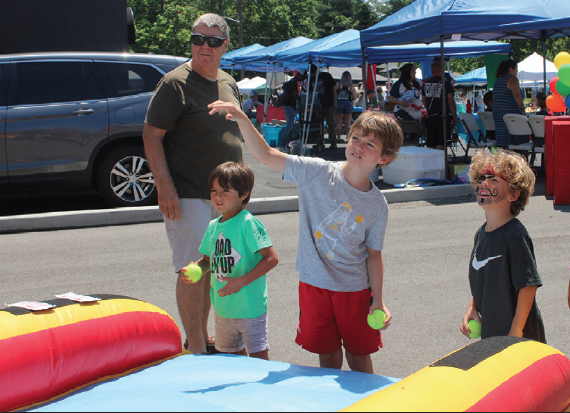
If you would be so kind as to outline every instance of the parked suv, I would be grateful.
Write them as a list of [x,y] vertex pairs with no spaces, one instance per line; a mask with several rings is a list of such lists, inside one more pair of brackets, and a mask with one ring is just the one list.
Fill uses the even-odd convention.
[[56,188],[96,188],[110,205],[117,206],[138,206],[156,203],[155,183],[144,154],[142,134],[147,107],[157,84],[163,75],[185,62],[188,58],[159,55],[107,53],[39,53],[27,54],[0,55],[0,191],[33,191]]

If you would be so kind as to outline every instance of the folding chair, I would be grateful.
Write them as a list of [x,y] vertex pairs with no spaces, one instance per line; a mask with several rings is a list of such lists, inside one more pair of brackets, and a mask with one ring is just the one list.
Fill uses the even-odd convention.
[[447,141],[447,147],[451,150],[454,161],[454,163],[459,163],[457,157],[457,150],[458,150],[457,146],[458,142],[459,144],[465,152],[465,148],[461,142],[456,128],[454,128],[451,132],[451,137]]
[[[536,154],[535,150],[536,140],[527,118],[525,115],[515,114],[507,114],[503,116],[511,138],[512,143],[508,146],[510,150],[519,151],[527,151],[531,153],[530,165],[533,164]],[[531,137],[531,141],[521,144],[516,144],[513,136],[519,136],[521,135],[527,135]]]
[[418,134],[418,146],[425,146],[425,130],[421,122],[412,120],[401,120],[397,119],[398,122],[404,134]]
[[480,143],[481,146],[488,147],[496,147],[496,140],[490,139],[490,132],[495,132],[495,125],[493,117],[492,112],[484,111],[479,111],[478,114],[480,120],[483,126],[483,128],[486,132],[484,142]]
[[[472,144],[476,148],[480,147],[479,141],[483,142],[484,138],[483,134],[473,114],[469,113],[459,113],[458,116],[464,128],[467,133],[468,137],[466,144],[465,155],[465,161],[467,164],[468,152]],[[477,136],[474,134],[477,133]]]
[[[545,136],[545,123],[543,115],[532,115],[527,119],[530,125],[536,142],[534,145],[534,153],[541,153],[541,169],[545,168],[544,167],[545,155],[544,156],[545,150],[544,146]],[[534,163],[534,158],[531,162],[531,167]]]

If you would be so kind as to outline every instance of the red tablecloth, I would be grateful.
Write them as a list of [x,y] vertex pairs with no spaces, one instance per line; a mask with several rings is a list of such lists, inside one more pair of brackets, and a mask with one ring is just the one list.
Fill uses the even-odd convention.
[[570,121],[554,121],[552,124],[552,139],[553,167],[554,205],[570,205]]
[[[265,123],[271,123],[272,119],[282,120],[286,120],[283,108],[281,107],[278,108],[268,104],[267,111],[267,115],[265,119]],[[257,109],[257,113],[256,122],[257,124],[263,123],[263,106],[259,105]]]

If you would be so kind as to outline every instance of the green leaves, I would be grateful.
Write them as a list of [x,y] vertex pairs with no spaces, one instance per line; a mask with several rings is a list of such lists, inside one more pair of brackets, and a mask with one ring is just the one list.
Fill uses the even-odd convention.
[[232,19],[228,21],[231,37],[229,51],[239,48],[239,23],[240,17],[238,11],[240,3],[242,11],[241,16],[243,28],[243,45],[247,46],[256,43],[268,46],[278,42],[300,36],[316,39],[349,29],[362,30],[374,24],[379,20],[373,7],[370,2],[363,0],[300,0],[289,2],[280,0],[127,0],[128,6],[132,8],[134,13],[137,37],[136,45],[132,47],[132,51],[190,56],[190,37],[193,23],[202,13],[213,12]]
[[[133,9],[135,20],[137,40],[131,51],[147,53],[167,54],[190,57],[191,50],[190,39],[193,23],[200,15],[210,12],[227,17],[231,37],[229,51],[239,48],[239,23],[233,20],[240,20],[239,8],[241,4],[241,17],[243,29],[243,45],[247,46],[256,43],[266,46],[285,40],[300,36],[316,39],[349,29],[364,30],[411,3],[414,0],[298,0],[294,1],[272,0],[127,0],[127,5]],[[512,40],[511,44],[514,60],[521,61],[535,51],[542,55],[542,43],[535,40]],[[466,58],[450,60],[451,71],[463,74],[485,65],[483,58]],[[559,51],[570,51],[570,38],[547,40],[547,59],[552,61]]]

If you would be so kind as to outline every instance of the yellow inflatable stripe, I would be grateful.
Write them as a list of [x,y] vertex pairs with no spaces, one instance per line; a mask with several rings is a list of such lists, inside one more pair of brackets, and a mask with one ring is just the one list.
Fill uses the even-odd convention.
[[562,353],[552,347],[533,341],[523,341],[515,344],[483,361],[469,370],[463,370],[448,366],[427,367],[387,388],[365,398],[341,411],[350,412],[356,411],[365,412],[402,411],[463,411],[469,408],[494,389],[513,376],[539,360],[549,355]]
[[104,300],[93,303],[83,304],[73,304],[68,306],[58,307],[44,311],[22,315],[14,315],[8,312],[0,312],[0,340],[35,332],[46,330],[51,328],[58,327],[92,319],[103,318],[107,316],[132,312],[154,312],[166,315],[170,317],[165,311],[151,304],[141,301],[122,298]]

